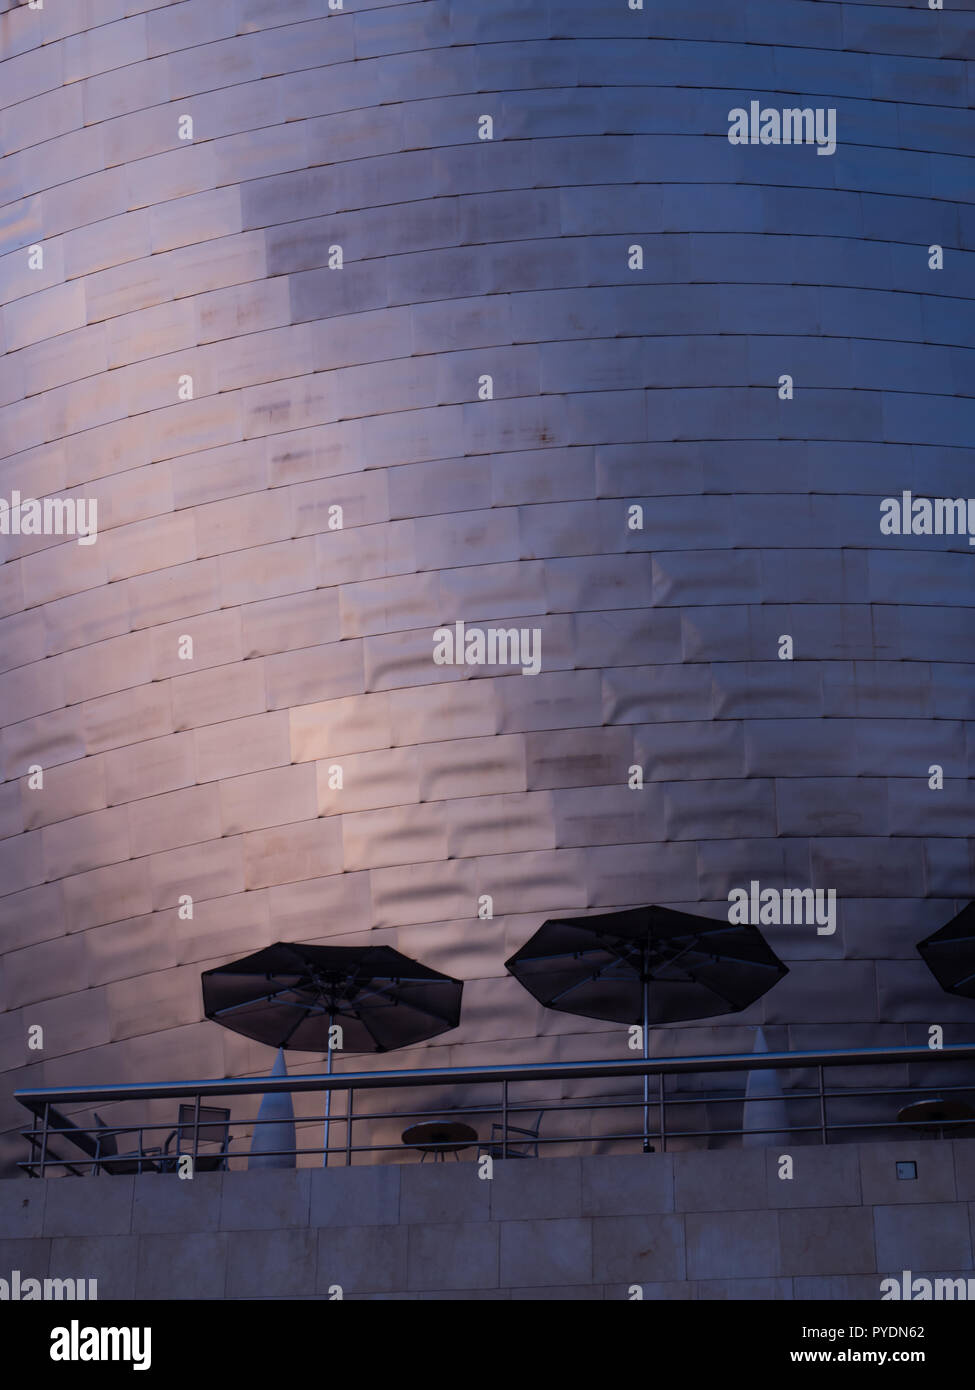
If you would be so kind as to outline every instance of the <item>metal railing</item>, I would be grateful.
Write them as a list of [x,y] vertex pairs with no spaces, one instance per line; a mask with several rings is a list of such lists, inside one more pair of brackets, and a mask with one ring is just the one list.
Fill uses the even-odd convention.
[[[228,1108],[224,1142],[205,1148],[202,1133],[215,1124],[205,1102],[282,1093],[346,1093],[345,1111],[331,1113],[330,1125],[342,1134],[338,1143],[261,1149],[262,1157],[295,1161],[310,1155],[352,1164],[356,1155],[417,1155],[404,1137],[394,1142],[353,1142],[362,1131],[419,1120],[459,1123],[460,1117],[488,1119],[487,1136],[434,1142],[420,1152],[441,1159],[469,1148],[501,1159],[560,1150],[574,1153],[622,1148],[664,1151],[669,1147],[724,1147],[746,1135],[799,1143],[906,1136],[908,1125],[898,1119],[897,1097],[931,1101],[933,1115],[927,1123],[913,1117],[910,1131],[975,1137],[975,1064],[969,1082],[943,1084],[936,1079],[952,1063],[975,1063],[975,1043],[932,1049],[923,1047],[707,1055],[686,1057],[359,1072],[19,1090],[14,1095],[36,1121],[24,1131],[32,1152],[19,1166],[32,1177],[56,1170],[69,1173],[174,1172],[187,1157],[199,1168],[247,1166],[247,1151],[234,1148],[233,1128],[253,1134],[260,1125],[282,1124],[280,1118],[232,1120]],[[192,1101],[193,1115],[174,1130],[174,1120],[107,1126],[78,1124],[61,1109],[139,1101]],[[563,1082],[632,1080],[635,1094],[616,1097],[515,1099],[512,1090],[534,1083],[562,1086]],[[372,1093],[448,1087],[465,1089],[464,1102],[390,1110],[357,1109],[356,1100]],[[699,1087],[701,1078],[765,1072],[791,1073],[792,1083],[775,1097],[748,1095],[746,1083],[717,1091]],[[837,1069],[857,1067],[875,1070],[900,1066],[914,1070],[903,1085],[826,1085]],[[627,1111],[641,1115],[639,1128],[600,1129],[604,1117]],[[749,1107],[775,1105],[775,1121],[762,1127],[749,1122]],[[710,1117],[717,1108],[730,1106],[741,1111],[738,1124],[719,1125]],[[649,1103],[650,1124],[643,1126],[643,1077],[657,1078]],[[321,1107],[313,1114],[293,1116],[295,1129],[324,1124]],[[175,1152],[146,1140],[165,1131],[178,1136]],[[466,1088],[497,1088],[488,1104],[472,1102]],[[953,1116],[937,1119],[937,1102],[951,1096],[957,1102]],[[694,1127],[694,1108],[705,1109],[706,1124]],[[116,1142],[123,1134],[134,1147],[119,1153]],[[539,1116],[536,1126],[518,1125],[524,1116]],[[553,1114],[560,1132],[551,1132]],[[680,1127],[684,1115],[692,1127]],[[698,1087],[680,1085],[696,1079]],[[588,1129],[579,1123],[588,1114]]]

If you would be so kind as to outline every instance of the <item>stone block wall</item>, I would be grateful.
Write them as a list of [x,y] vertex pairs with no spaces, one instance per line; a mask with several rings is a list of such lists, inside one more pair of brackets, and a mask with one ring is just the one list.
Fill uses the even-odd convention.
[[[0,1186],[0,1279],[19,1268],[22,1277],[97,1278],[99,1298],[176,1299],[266,1299],[343,1297],[385,1299],[628,1299],[637,1284],[645,1299],[877,1300],[883,1278],[903,1275],[974,1278],[971,1225],[975,1218],[975,1142],[926,1140],[797,1150],[792,1180],[781,1180],[779,1149],[717,1154],[637,1155],[498,1162],[492,1180],[479,1179],[476,1163],[452,1162],[254,1173],[202,1174],[191,1180],[156,1175],[9,1182]],[[897,1161],[914,1161],[916,1180],[897,1180]]]

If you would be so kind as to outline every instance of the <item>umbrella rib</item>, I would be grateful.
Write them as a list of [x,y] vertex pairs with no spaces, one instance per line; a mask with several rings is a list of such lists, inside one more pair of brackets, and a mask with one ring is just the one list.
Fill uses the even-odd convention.
[[287,1047],[298,1028],[307,1020],[307,1016],[297,1019],[279,1044],[281,1048]]
[[561,1000],[574,991],[605,977],[608,971],[597,971],[586,976],[582,979],[574,982],[550,998],[547,1007],[554,1007],[557,1001]]
[[263,1002],[270,1002],[270,997],[260,996],[236,1003],[214,1011],[210,1016],[214,1021],[226,1015],[235,1013],[245,1009],[251,1009],[256,1003]]
[[[732,950],[724,950],[719,953],[709,949],[705,946],[698,945],[696,949],[704,956],[714,962],[774,969],[778,969],[782,962],[753,959],[736,953]],[[680,959],[695,948],[689,945],[667,963],[671,964]]]
[[773,961],[752,960],[741,957],[728,955],[718,959],[737,965],[751,968],[768,970],[779,972],[783,967],[783,963],[777,960]]
[[[557,1000],[560,1000],[573,991],[607,976],[622,965],[631,965],[628,960],[612,951],[612,948],[600,945],[600,950],[609,950],[617,956],[609,965],[601,968],[593,968],[589,974],[567,986],[561,991],[551,997],[548,1007],[554,1007]],[[570,955],[575,959],[579,960],[589,952],[564,952],[559,955]],[[556,959],[556,956],[548,959]]]
[[[428,1017],[454,1026],[452,1014],[438,1011],[430,1002],[414,1003],[402,998],[389,997],[387,991],[408,977],[397,976],[395,981],[391,981],[385,985],[377,985],[375,981],[371,982],[373,987],[362,992],[352,1000],[345,1002],[337,1000],[334,1011],[338,1017],[354,1018],[370,1031],[370,1036],[376,1037],[369,1025],[368,1019],[361,1010],[361,1005],[373,998],[377,998],[392,1007],[424,1014]],[[410,977],[406,983],[428,984],[440,982]]]
[[388,997],[388,991],[401,983],[423,985],[423,986],[455,983],[446,979],[440,980],[431,980],[426,978],[397,975],[384,984],[379,984],[374,980],[370,981],[372,988],[360,994],[355,1001],[357,1005],[374,996],[381,998],[393,1006],[403,1008],[411,1008],[418,1012],[423,1012],[442,1021],[449,1021],[450,1015],[440,1013],[428,1002],[414,1003],[404,997]]
[[239,1009],[249,1007],[260,1001],[269,1003],[278,1000],[280,996],[289,992],[296,992],[302,988],[308,988],[307,984],[303,986],[300,982],[284,985],[276,989],[269,989],[259,994],[252,995],[249,999],[240,1002],[214,1011],[214,1017],[218,1017],[224,1014],[233,1012]]
[[517,964],[545,963],[564,958],[577,960],[588,954],[596,952],[604,952],[610,950],[608,943],[601,941],[594,941],[591,946],[557,951],[545,951],[539,954],[526,955],[519,952],[517,958]]
[[386,992],[390,986],[389,985],[381,986],[374,981],[370,981],[371,988],[362,988],[354,997],[354,1001],[356,1005],[369,1000],[374,997],[385,999],[391,1004],[396,1005],[399,1001],[395,998],[389,999]]

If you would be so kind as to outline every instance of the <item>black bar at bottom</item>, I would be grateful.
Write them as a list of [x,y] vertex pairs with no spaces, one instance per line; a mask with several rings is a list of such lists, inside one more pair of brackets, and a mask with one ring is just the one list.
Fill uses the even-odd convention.
[[[496,1338],[510,1315],[517,1330],[544,1336],[546,1379],[550,1379],[564,1359],[567,1375],[577,1363],[580,1337],[589,1342],[608,1331],[630,1338],[624,1345],[639,1350],[649,1369],[658,1357],[673,1371],[750,1375],[758,1370],[786,1376],[796,1366],[818,1367],[821,1373],[851,1366],[875,1366],[924,1374],[950,1371],[970,1356],[972,1318],[967,1301],[803,1301],[775,1300],[694,1302],[627,1297],[592,1300],[586,1287],[563,1299],[511,1298],[503,1289],[451,1295],[451,1338],[458,1334],[457,1318],[465,1319],[470,1337]],[[428,1306],[443,1299],[418,1289],[393,1296],[346,1293],[344,1298],[274,1299],[231,1302],[0,1302],[0,1328],[8,1353],[45,1380],[44,1367],[70,1366],[70,1378],[87,1369],[101,1376],[121,1373],[179,1377],[191,1361],[194,1381],[215,1373],[230,1383],[253,1383],[260,1374],[301,1378],[307,1372],[285,1348],[309,1337],[331,1346],[332,1371],[340,1369],[348,1329],[420,1336],[429,1353],[435,1352],[444,1331],[443,1319]],[[581,1301],[590,1303],[586,1317],[541,1328],[545,1302]],[[116,1347],[129,1359],[102,1359]],[[528,1302],[530,1307],[519,1312],[513,1302]],[[310,1302],[328,1304],[313,1314]],[[468,1302],[466,1315],[456,1306]]]

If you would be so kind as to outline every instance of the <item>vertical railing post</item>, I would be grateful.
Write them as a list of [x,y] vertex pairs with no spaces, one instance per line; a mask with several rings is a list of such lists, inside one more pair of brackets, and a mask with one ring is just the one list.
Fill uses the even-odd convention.
[[821,1063],[818,1067],[818,1074],[820,1109],[821,1140],[825,1146],[828,1142],[828,1135],[826,1109],[825,1080],[825,1071],[824,1067]]
[[353,1112],[354,1104],[353,1099],[354,1093],[351,1087],[347,1093],[346,1146],[346,1166],[351,1166],[352,1158],[352,1138]]
[[[201,1098],[199,1093],[196,1094],[195,1101],[193,1137],[193,1173],[195,1177],[199,1147],[199,1126],[201,1105],[200,1104]],[[178,1168],[179,1146],[179,1139],[177,1139],[177,1170]]]
[[660,1119],[661,1153],[666,1152],[666,1123],[665,1100],[665,1075],[662,1071],[659,1075],[659,1101]]
[[506,1078],[502,1083],[502,1158],[507,1159],[508,1119],[508,1082]]
[[41,1176],[46,1177],[47,1145],[49,1122],[50,1102],[45,1102],[43,1120],[41,1150]]

